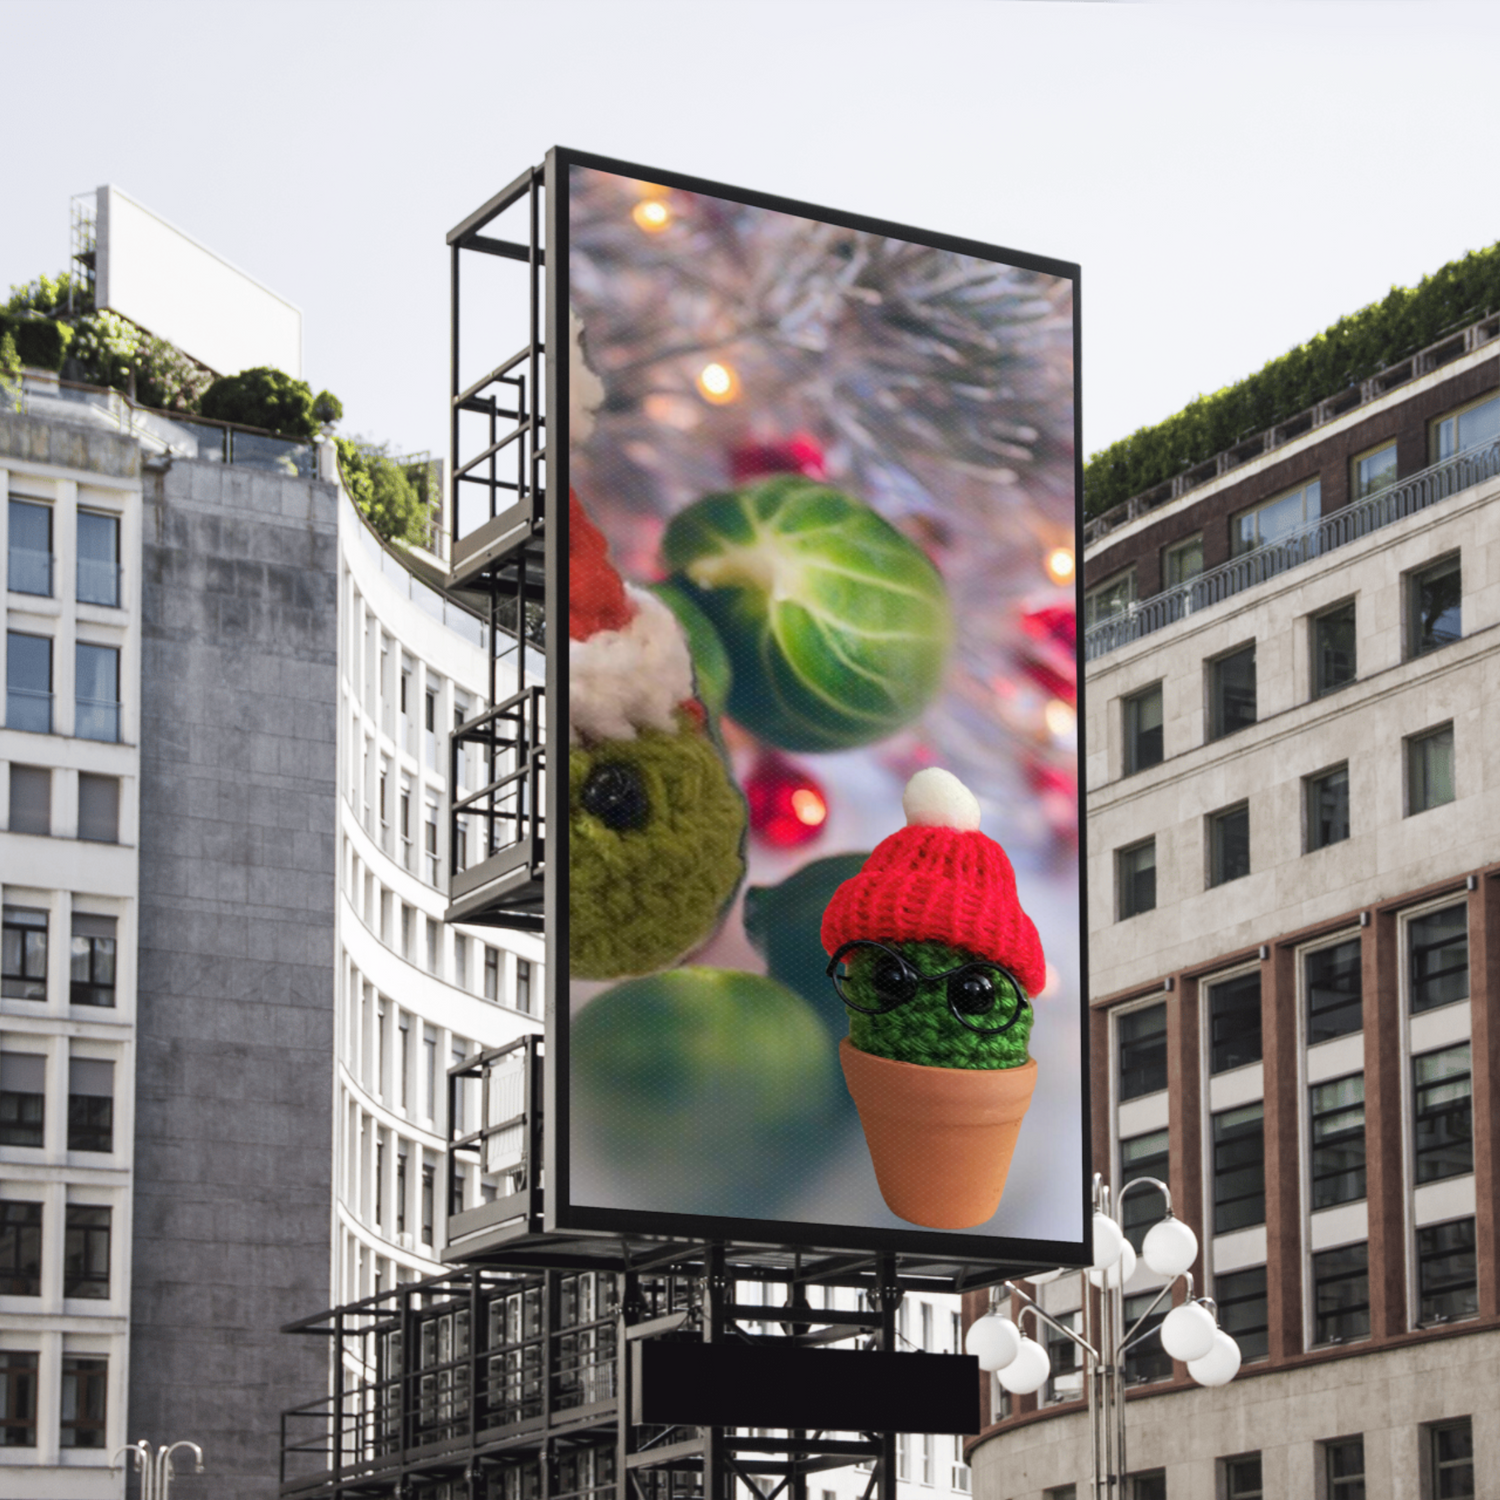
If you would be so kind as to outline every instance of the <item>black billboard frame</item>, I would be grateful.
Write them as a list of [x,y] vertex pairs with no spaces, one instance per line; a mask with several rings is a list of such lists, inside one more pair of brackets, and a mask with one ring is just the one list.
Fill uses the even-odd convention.
[[[1081,1157],[1079,1179],[1081,1237],[1077,1241],[1009,1239],[951,1231],[848,1226],[608,1208],[571,1203],[569,1195],[568,937],[568,813],[565,776],[547,776],[546,811],[549,844],[544,876],[546,977],[545,988],[544,1228],[547,1234],[737,1243],[801,1251],[871,1252],[1003,1267],[1085,1267],[1092,1263],[1092,1145],[1088,936],[1087,835],[1082,775],[1078,826]],[[559,146],[547,151],[543,169],[544,203],[546,446],[549,503],[545,540],[546,615],[553,622],[567,615],[568,507],[556,501],[570,485],[567,297],[570,247],[568,182],[571,168],[580,167],[1014,266],[1068,280],[1072,288],[1074,440],[1074,599],[1076,618],[1083,617],[1083,485],[1080,267],[1075,263],[918,228]],[[547,693],[552,700],[549,741],[565,751],[569,681],[568,635],[549,628],[546,643]],[[1082,633],[1075,638],[1079,769],[1085,765],[1085,689]]]

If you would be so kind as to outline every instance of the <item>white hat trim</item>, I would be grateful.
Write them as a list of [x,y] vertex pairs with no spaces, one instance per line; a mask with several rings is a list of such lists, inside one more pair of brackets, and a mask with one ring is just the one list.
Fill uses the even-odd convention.
[[676,729],[675,712],[682,701],[694,695],[693,668],[684,633],[671,609],[654,595],[626,584],[626,594],[637,612],[624,630],[599,630],[586,639],[569,641],[569,742],[632,739],[645,727],[671,731]]

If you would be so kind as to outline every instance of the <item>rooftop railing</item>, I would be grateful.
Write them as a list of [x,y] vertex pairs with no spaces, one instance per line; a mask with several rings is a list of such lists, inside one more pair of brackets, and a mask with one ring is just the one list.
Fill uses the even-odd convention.
[[1085,632],[1085,659],[1091,661],[1132,642],[1382,528],[1450,496],[1500,474],[1500,442],[1491,442],[1455,455],[1385,489],[1290,532],[1146,600],[1132,603],[1090,627]]

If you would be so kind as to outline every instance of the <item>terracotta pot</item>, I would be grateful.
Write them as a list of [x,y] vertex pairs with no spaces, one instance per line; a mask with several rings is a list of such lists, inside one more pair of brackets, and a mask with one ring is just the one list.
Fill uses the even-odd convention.
[[1011,1069],[968,1069],[927,1066],[895,1061],[861,1052],[845,1037],[840,1044],[840,1057],[848,1087],[859,1113],[882,1196],[892,1211],[904,1220],[927,1227],[946,1229],[970,1228],[987,1222],[998,1209],[1019,1130],[1035,1086],[1038,1068],[1034,1059]]

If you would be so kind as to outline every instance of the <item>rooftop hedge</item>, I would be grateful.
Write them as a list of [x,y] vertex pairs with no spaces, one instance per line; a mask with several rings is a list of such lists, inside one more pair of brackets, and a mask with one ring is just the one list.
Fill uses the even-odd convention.
[[1500,308],[1500,247],[1499,243],[1447,264],[1413,288],[1393,288],[1385,298],[1343,318],[1310,341],[1269,362],[1260,371],[1213,394],[1199,397],[1178,413],[1105,448],[1088,459],[1084,467],[1084,509],[1092,518],[1391,366],[1453,330]]

